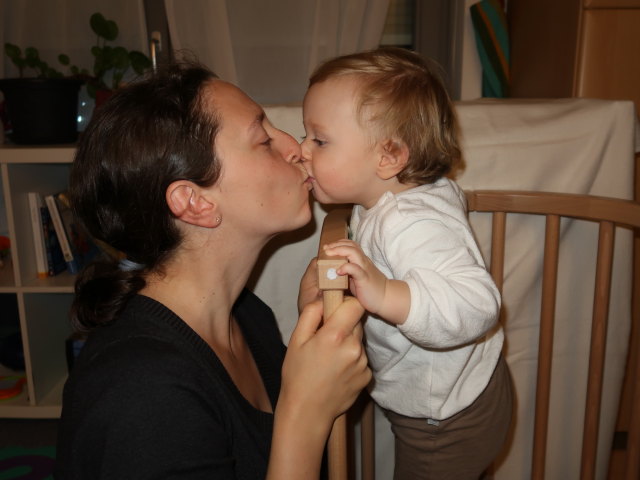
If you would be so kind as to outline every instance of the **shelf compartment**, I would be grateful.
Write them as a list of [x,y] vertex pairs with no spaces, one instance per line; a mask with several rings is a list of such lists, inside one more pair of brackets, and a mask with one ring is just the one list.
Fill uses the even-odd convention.
[[18,396],[11,399],[0,401],[0,418],[17,418],[48,419],[59,418],[61,413],[61,406],[62,392],[64,385],[66,379],[62,379],[54,388],[41,404],[35,406],[30,403],[26,387],[19,397]]
[[0,269],[0,293],[14,293],[16,290],[14,273],[13,262],[11,256],[3,258],[3,265]]
[[36,278],[31,278],[23,282],[23,286],[19,290],[26,293],[73,293],[76,275],[70,274],[68,271],[64,271],[55,276],[42,279]]
[[17,286],[30,285],[37,280],[37,270],[35,262],[33,232],[28,201],[28,192],[33,191],[38,192],[43,196],[64,190],[68,184],[69,172],[69,164],[53,163],[14,163],[5,165],[10,190],[9,195],[11,201],[7,203],[9,226],[13,225],[12,252],[14,263],[20,267],[14,269],[15,282]]
[[[26,145],[0,144],[0,160],[3,163],[23,163],[27,164],[42,163],[72,163],[76,150],[75,145],[48,145],[36,146]],[[33,159],[37,159],[36,163]]]
[[72,332],[68,315],[73,298],[73,294],[51,293],[24,293],[19,300],[19,305],[23,310],[22,318],[28,318],[28,322],[22,323],[23,341],[28,384],[29,388],[31,405],[38,406],[46,405],[57,406],[61,404],[61,394],[57,389],[67,376],[68,372],[65,349],[65,342]]

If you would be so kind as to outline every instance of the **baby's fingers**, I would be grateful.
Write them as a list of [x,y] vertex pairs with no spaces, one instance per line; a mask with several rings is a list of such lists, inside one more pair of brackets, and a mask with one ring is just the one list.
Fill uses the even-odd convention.
[[351,240],[347,239],[341,239],[324,245],[323,246],[324,249],[332,249],[338,247],[345,246],[357,248],[359,245],[355,242]]

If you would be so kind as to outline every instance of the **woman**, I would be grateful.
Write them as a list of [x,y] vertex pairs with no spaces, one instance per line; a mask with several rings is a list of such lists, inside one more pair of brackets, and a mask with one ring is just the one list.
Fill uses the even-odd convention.
[[76,214],[95,237],[121,252],[127,258],[94,264],[83,271],[77,281],[72,318],[78,328],[92,331],[65,387],[55,478],[317,479],[325,443],[334,418],[346,409],[371,378],[361,344],[361,307],[351,298],[320,327],[322,306],[316,301],[303,311],[285,353],[271,310],[244,287],[261,249],[275,234],[303,226],[311,219],[307,176],[300,164],[300,147],[293,138],[272,126],[261,108],[240,90],[198,66],[176,66],[122,90],[98,110],[82,137],[71,173],[70,189]]

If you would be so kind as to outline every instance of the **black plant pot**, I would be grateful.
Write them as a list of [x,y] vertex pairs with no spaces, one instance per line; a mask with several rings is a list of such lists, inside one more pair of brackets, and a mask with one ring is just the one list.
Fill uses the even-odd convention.
[[50,144],[71,143],[77,140],[78,91],[83,82],[77,79],[67,78],[12,78],[10,79],[0,79],[0,89],[4,95],[8,119],[11,123],[12,129],[10,135],[11,140],[17,144]]

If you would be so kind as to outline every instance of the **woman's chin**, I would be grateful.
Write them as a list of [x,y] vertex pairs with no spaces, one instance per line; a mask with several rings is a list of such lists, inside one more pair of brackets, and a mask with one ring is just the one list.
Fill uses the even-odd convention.
[[299,224],[294,228],[297,229],[303,227],[309,223],[312,219],[313,215],[312,212],[311,203],[307,201],[306,207],[303,212],[301,212]]

